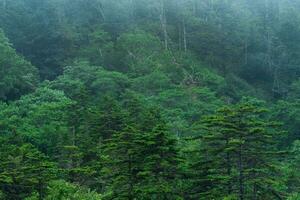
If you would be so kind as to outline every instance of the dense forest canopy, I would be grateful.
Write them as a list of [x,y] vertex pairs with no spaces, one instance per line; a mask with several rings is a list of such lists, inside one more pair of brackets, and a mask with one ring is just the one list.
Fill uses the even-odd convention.
[[180,200],[300,200],[300,11],[300,0],[0,0],[0,199],[7,200]]

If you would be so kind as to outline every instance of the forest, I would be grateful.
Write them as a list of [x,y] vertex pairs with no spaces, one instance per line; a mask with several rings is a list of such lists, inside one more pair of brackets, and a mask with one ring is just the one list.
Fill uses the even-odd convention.
[[300,200],[300,0],[0,0],[0,200]]

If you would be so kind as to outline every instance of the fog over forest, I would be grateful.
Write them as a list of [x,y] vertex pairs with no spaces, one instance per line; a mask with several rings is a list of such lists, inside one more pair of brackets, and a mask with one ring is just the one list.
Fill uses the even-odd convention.
[[300,200],[300,0],[0,0],[0,200]]

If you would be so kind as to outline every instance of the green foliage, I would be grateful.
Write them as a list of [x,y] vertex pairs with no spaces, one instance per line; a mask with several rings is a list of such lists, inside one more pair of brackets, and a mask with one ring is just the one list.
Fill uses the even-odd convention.
[[176,148],[176,139],[170,137],[168,131],[164,125],[157,125],[148,135],[144,136],[144,149],[140,153],[144,156],[144,160],[142,163],[141,169],[137,175],[141,181],[137,196],[138,198],[143,199],[149,198],[152,199],[180,199],[179,189],[177,185],[177,180],[180,176],[178,166],[180,160],[178,156],[178,151]]
[[162,51],[162,47],[158,38],[148,33],[141,31],[134,31],[136,32],[126,33],[119,37],[117,43],[117,47],[120,52],[120,57],[122,62],[121,64],[127,66],[127,73],[129,73],[133,76],[138,76],[145,75],[157,68],[158,63],[154,61],[157,60],[156,59]]
[[[56,180],[58,181],[53,181],[49,183],[49,185],[47,189],[47,196],[43,199],[48,200],[98,200],[102,200],[101,195],[100,195],[95,192],[70,183],[66,182],[62,180]],[[39,200],[38,195],[35,194],[30,197],[25,199],[26,200]]]
[[158,71],[155,71],[151,73],[144,76],[143,76],[133,79],[132,88],[134,90],[140,93],[147,95],[147,96],[156,95],[160,92],[161,92],[168,89],[173,86],[172,85],[171,80],[165,74]]
[[64,75],[59,77],[52,84],[54,88],[62,90],[69,96],[73,96],[72,92],[76,91],[78,88],[85,87],[90,93],[96,97],[98,97],[101,95],[106,95],[117,96],[121,94],[125,89],[129,83],[127,76],[121,73],[116,72],[112,71],[108,71],[98,66],[90,66],[88,63],[82,62],[72,67],[73,66],[66,67],[64,71]]
[[41,150],[49,156],[53,156],[57,153],[60,142],[64,136],[68,133],[68,127],[66,121],[66,114],[64,110],[73,102],[66,97],[63,92],[46,88],[39,88],[35,93],[22,97],[21,99],[6,107],[6,109],[2,110],[0,114],[5,120],[8,128],[12,129],[25,136],[37,146]]
[[25,94],[35,89],[37,85],[38,81],[38,73],[35,67],[34,67],[27,61],[23,57],[19,56],[8,41],[3,32],[0,28],[0,100],[5,100],[7,101],[16,99]]
[[[272,130],[278,125],[274,122],[269,121],[262,116],[266,110],[256,101],[244,100],[238,104],[230,107],[228,106],[220,109],[216,115],[205,118],[199,126],[202,127],[203,132],[200,137],[201,143],[200,157],[193,167],[196,171],[195,177],[201,176],[195,179],[195,185],[193,189],[197,195],[194,198],[208,198],[221,197],[225,195],[238,197],[240,199],[256,198],[269,199],[276,198],[280,196],[275,187],[276,183],[279,179],[274,178],[278,172],[276,165],[281,155],[279,151],[277,151],[273,141],[279,137],[280,132]],[[204,185],[200,189],[199,185]]]
[[85,44],[84,42],[84,47],[79,49],[78,55],[77,58],[89,61],[92,65],[101,66],[105,66],[109,67],[109,63],[112,62],[113,54],[113,44],[111,41],[110,35],[99,27],[98,26],[95,30],[87,35],[88,39],[88,40]]
[[198,120],[204,115],[212,113],[218,106],[222,105],[222,101],[218,100],[214,93],[207,88],[199,88],[195,87],[187,88],[183,87],[179,87],[174,89],[165,90],[159,94],[159,96],[153,98],[153,102],[161,106],[162,110],[162,114],[167,121],[168,126],[179,136],[187,135],[191,135],[192,131],[189,126],[194,122]]
[[[180,196],[174,188],[176,188],[176,179],[178,176],[178,166],[179,162],[178,155],[178,151],[176,148],[176,140],[170,137],[165,125],[156,124],[157,118],[153,118],[160,116],[154,111],[146,112],[143,116],[145,121],[147,118],[147,129],[138,125],[140,118],[135,118],[140,111],[136,112],[137,104],[132,100],[126,103],[128,111],[128,115],[129,119],[124,120],[130,123],[125,128],[118,132],[113,132],[111,138],[104,140],[102,161],[104,165],[102,171],[104,182],[108,183],[104,197],[118,199],[132,199],[136,198],[143,199],[174,199]],[[148,126],[152,123],[154,127]]]
[[73,47],[67,30],[67,26],[60,24],[60,12],[56,9],[56,5],[52,3],[52,0],[42,2],[33,0],[25,2],[22,0],[7,0],[1,1],[0,14],[0,27],[4,30],[8,37],[13,43],[17,51],[23,55],[35,66],[39,69],[40,74],[42,79],[54,79],[57,74],[61,73],[61,68],[67,56],[72,57],[70,53]]
[[47,186],[48,181],[54,178],[55,175],[57,174],[54,163],[50,162],[47,157],[40,152],[33,146],[30,144],[20,143],[23,141],[18,141],[18,135],[11,135],[7,140],[1,139],[3,144],[0,150],[1,151],[0,162],[1,167],[0,174],[0,186],[3,193],[2,195],[7,199],[23,199],[28,196],[33,192],[37,192],[39,197],[43,198],[45,194],[45,190]]
[[[300,4],[297,0],[289,1],[236,0],[232,1],[216,0],[105,0],[0,0],[0,43],[0,199],[16,200],[57,199],[92,199],[153,200],[205,199],[248,200],[299,199],[299,138],[300,123],[299,108],[300,38],[298,33],[300,29]],[[43,82],[39,83],[39,73]]]
[[278,101],[274,106],[272,110],[272,114],[274,118],[279,120],[283,123],[285,128],[289,133],[289,134],[285,136],[281,142],[281,145],[285,146],[292,143],[295,140],[299,138],[299,129],[300,121],[299,110],[299,106],[300,102],[297,99],[293,101]]
[[299,200],[300,198],[300,194],[299,193],[295,193],[290,195],[289,194],[288,200]]
[[291,152],[291,156],[289,160],[287,160],[287,163],[282,167],[284,167],[286,187],[284,188],[287,193],[294,193],[289,197],[292,199],[297,199],[297,196],[299,199],[299,196],[297,192],[299,190],[300,186],[300,174],[298,169],[300,164],[300,159],[299,154],[300,148],[300,144],[299,140],[296,140],[293,144],[290,150]]
[[300,96],[298,91],[300,90],[300,79],[296,80],[298,81],[293,82],[291,86],[291,90],[289,95],[290,99],[300,99]]

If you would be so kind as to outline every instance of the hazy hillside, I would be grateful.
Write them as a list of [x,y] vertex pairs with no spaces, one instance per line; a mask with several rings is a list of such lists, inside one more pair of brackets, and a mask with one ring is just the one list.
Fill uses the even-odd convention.
[[300,8],[300,0],[0,0],[0,200],[185,200],[300,200]]

